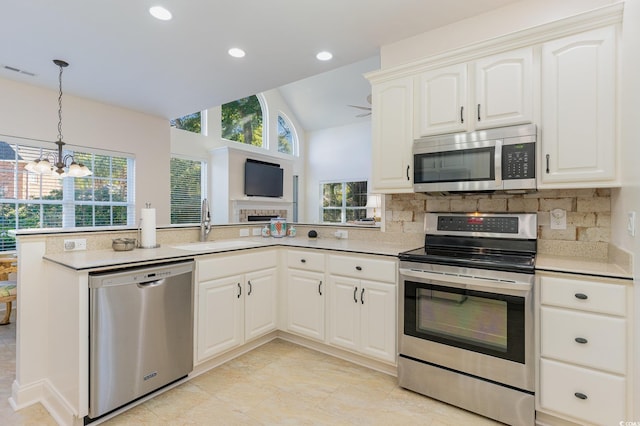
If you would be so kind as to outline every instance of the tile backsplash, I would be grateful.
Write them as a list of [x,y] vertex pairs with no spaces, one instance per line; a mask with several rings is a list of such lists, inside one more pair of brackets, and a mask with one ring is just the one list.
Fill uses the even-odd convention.
[[[538,251],[545,254],[575,256],[603,259],[607,259],[610,238],[611,214],[611,189],[578,189],[576,190],[541,190],[535,193],[521,194],[508,194],[502,193],[490,194],[437,196],[418,193],[406,194],[393,194],[385,196],[385,232],[412,234],[419,233],[424,234],[424,212],[514,212],[537,213],[538,219]],[[565,230],[552,230],[550,226],[550,211],[557,208],[567,211],[567,225]]]

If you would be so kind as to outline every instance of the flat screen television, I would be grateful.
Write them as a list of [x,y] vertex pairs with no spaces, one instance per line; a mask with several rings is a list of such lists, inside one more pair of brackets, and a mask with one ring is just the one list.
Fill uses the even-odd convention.
[[278,164],[270,163],[251,159],[247,159],[245,165],[244,190],[246,196],[283,197],[283,171]]

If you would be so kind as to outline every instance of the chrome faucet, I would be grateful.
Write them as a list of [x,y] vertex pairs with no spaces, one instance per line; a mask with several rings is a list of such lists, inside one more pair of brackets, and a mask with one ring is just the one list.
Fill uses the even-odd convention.
[[200,242],[207,241],[207,237],[211,230],[211,226],[210,211],[208,202],[206,198],[202,200],[201,213],[200,236]]

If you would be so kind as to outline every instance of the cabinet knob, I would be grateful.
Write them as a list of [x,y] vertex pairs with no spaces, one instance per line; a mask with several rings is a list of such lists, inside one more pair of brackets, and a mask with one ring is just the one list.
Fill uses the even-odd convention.
[[580,344],[584,344],[588,343],[588,340],[585,338],[579,337],[577,337],[576,336],[575,341]]
[[300,259],[301,264],[302,263],[306,263],[306,259],[302,258],[304,259]]
[[587,300],[588,298],[589,297],[585,294],[581,293],[576,293],[575,296],[578,299],[583,300]]
[[574,396],[579,399],[584,400],[588,399],[587,395],[579,392],[575,392],[577,393],[574,393]]
[[362,271],[362,267],[360,266],[356,266],[355,269],[359,271]]

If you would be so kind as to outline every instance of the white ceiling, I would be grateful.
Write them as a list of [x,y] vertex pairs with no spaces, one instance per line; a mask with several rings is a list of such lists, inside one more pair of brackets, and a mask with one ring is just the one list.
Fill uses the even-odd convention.
[[[504,5],[516,0],[268,0],[134,0],[16,0],[3,2],[0,11],[0,77],[54,89],[57,85],[58,69],[51,61],[60,58],[70,63],[63,76],[64,92],[168,118],[173,118],[281,86],[283,95],[305,127],[311,129],[347,124],[327,112],[322,125],[323,110],[355,119],[356,109],[342,106],[349,104],[365,106],[369,87],[360,74],[377,68],[379,47]],[[148,6],[162,4],[173,13],[172,21],[159,21],[148,15]],[[242,47],[247,53],[246,58],[236,59],[226,55],[229,47]],[[331,50],[335,58],[327,63],[316,60],[314,55],[321,50]],[[35,76],[8,70],[5,66],[27,71]],[[353,66],[341,70],[331,71],[349,65]]]

